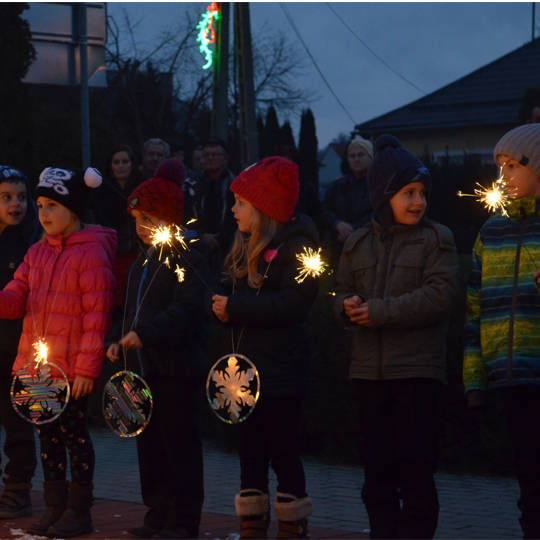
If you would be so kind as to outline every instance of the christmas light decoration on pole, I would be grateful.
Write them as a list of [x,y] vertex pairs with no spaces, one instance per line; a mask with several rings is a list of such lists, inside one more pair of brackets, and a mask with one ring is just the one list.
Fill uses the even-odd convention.
[[199,22],[196,28],[198,32],[196,41],[200,44],[199,49],[205,59],[205,63],[201,68],[205,70],[209,69],[213,63],[213,51],[211,47],[215,42],[215,30],[214,23],[220,19],[220,14],[217,2],[213,2],[206,8],[206,12],[203,13]]

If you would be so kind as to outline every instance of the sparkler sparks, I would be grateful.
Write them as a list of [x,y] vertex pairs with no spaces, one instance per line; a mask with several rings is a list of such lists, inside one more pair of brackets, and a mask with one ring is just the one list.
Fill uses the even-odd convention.
[[185,269],[180,267],[177,264],[176,266],[175,273],[177,276],[179,284],[180,283],[184,281],[185,277]]
[[506,188],[502,174],[492,183],[491,187],[486,188],[477,182],[478,189],[474,189],[474,194],[469,194],[463,193],[461,190],[456,193],[460,197],[475,197],[478,202],[482,203],[487,210],[493,212],[500,210],[503,216],[508,217],[508,213],[506,208],[510,200],[510,197]]
[[318,277],[323,274],[326,269],[327,263],[321,259],[321,247],[316,251],[309,247],[308,248],[304,247],[304,252],[295,255],[300,264],[298,268],[299,274],[294,278],[298,283],[302,283],[308,276],[313,277]]
[[34,356],[37,366],[47,363],[48,347],[45,341],[41,338],[32,344],[35,352]]
[[150,239],[153,246],[160,249],[158,260],[161,260],[163,249],[166,247],[173,249],[175,241],[179,244],[182,249],[187,249],[187,245],[185,241],[183,229],[175,224],[169,225],[161,225],[154,227],[149,227],[150,233]]

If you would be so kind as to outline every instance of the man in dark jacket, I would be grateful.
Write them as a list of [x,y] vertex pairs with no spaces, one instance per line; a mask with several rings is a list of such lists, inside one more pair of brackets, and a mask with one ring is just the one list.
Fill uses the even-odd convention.
[[[21,320],[0,320],[0,419],[5,429],[4,452],[8,459],[4,472],[4,490],[0,498],[0,519],[10,519],[31,515],[30,487],[36,464],[36,460],[33,427],[16,414],[10,402],[11,369],[16,355],[22,327]],[[28,201],[28,182],[26,176],[18,170],[8,166],[0,166],[0,254],[0,287],[4,287],[13,277],[14,272],[22,261],[27,250],[36,239],[39,228],[33,203]]]
[[[203,173],[192,188],[194,192],[191,214],[198,220],[197,227],[208,250],[211,273],[216,276],[221,271],[223,260],[231,245],[236,226],[231,210],[234,203],[234,197],[229,187],[234,179],[234,175],[228,168],[229,155],[225,143],[218,138],[213,138],[206,141],[203,145]],[[191,211],[186,207],[188,215]],[[188,198],[185,204],[190,204]]]

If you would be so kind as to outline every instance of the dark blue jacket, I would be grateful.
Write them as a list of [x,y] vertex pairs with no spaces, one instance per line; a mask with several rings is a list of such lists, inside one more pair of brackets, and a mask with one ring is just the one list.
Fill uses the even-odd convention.
[[[6,227],[0,235],[0,290],[12,279],[14,272],[22,261],[28,249],[39,237],[41,230],[37,216],[37,210],[34,202],[31,198],[28,182],[26,182],[28,201],[27,213],[20,225]],[[22,320],[12,320],[0,319],[0,362],[6,361],[12,363],[16,354],[22,327]]]

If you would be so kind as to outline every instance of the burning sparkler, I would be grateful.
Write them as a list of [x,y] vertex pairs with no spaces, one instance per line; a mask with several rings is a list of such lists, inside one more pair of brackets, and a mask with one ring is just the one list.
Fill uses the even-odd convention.
[[161,260],[163,249],[166,247],[173,249],[175,248],[175,241],[179,244],[181,248],[185,250],[188,249],[185,239],[184,229],[175,224],[169,225],[161,225],[154,227],[149,227],[150,233],[150,239],[153,246],[160,249],[158,260]]
[[41,338],[32,344],[35,352],[34,357],[38,368],[42,364],[47,364],[48,347],[45,341]]
[[508,217],[508,213],[506,208],[510,199],[503,177],[501,173],[498,179],[492,183],[491,187],[486,188],[477,182],[478,189],[474,189],[474,194],[469,194],[463,193],[461,190],[456,193],[460,197],[475,197],[478,202],[482,203],[487,210],[493,212],[500,210],[503,216]]
[[321,259],[321,247],[316,251],[309,247],[308,248],[304,247],[304,252],[295,255],[300,264],[299,268],[298,266],[299,275],[294,278],[298,283],[302,283],[308,276],[313,277],[318,277],[323,274],[326,269],[327,263]]

